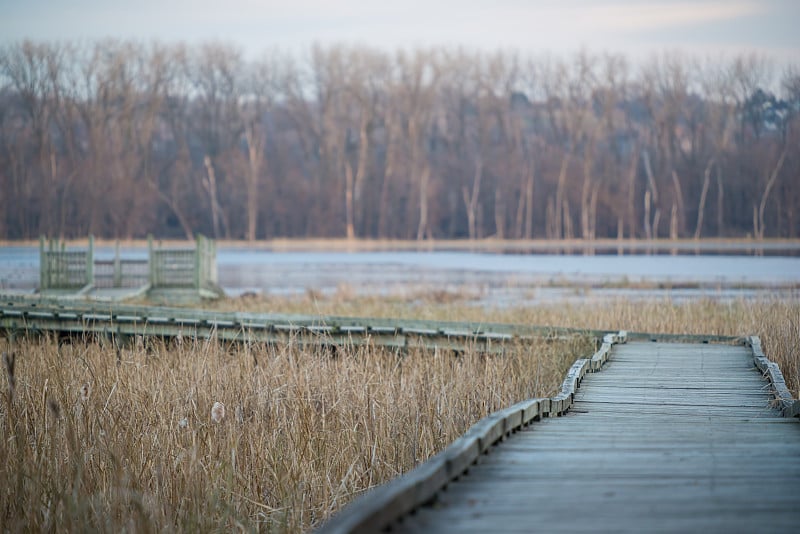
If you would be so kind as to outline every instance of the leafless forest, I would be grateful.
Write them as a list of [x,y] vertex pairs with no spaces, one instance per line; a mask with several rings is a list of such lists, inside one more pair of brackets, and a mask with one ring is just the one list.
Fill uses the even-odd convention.
[[403,239],[500,237],[505,238],[691,238],[715,236],[798,237],[800,229],[800,68],[777,65],[758,55],[708,59],[668,53],[638,63],[622,56],[585,51],[568,57],[435,49],[388,53],[364,47],[312,47],[304,54],[270,52],[252,61],[234,46],[217,43],[193,46],[117,41],[90,43],[20,43],[0,48],[0,238],[17,239],[47,235],[69,237],[91,233],[104,237],[188,237],[199,231],[218,238],[341,237]]

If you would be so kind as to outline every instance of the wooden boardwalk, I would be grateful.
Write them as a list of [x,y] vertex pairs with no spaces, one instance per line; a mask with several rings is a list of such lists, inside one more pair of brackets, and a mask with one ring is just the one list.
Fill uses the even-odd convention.
[[570,412],[560,417],[546,418],[526,428],[492,448],[467,473],[437,493],[433,501],[390,526],[392,532],[760,532],[795,531],[800,523],[800,418],[784,418],[771,404],[770,384],[755,366],[751,349],[745,346],[633,342],[615,346],[603,372],[586,375]]
[[294,343],[306,345],[348,346],[368,344],[401,350],[412,348],[440,349],[460,351],[473,350],[489,353],[500,353],[509,345],[525,343],[533,339],[584,336],[601,339],[607,332],[595,330],[495,323],[459,322],[405,319],[373,318],[267,313],[230,312],[185,308],[128,305],[114,302],[89,302],[71,299],[42,299],[0,294],[0,334],[9,337],[46,334],[60,338],[93,335],[107,339],[122,348],[128,346],[137,337],[192,340],[215,339],[225,342],[260,343]]

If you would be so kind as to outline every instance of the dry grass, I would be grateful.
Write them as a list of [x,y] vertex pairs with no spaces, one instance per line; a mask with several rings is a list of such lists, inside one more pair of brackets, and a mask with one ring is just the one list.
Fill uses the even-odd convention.
[[439,450],[486,414],[521,399],[552,394],[575,357],[592,353],[588,340],[543,342],[493,358],[469,352],[461,356],[416,350],[402,356],[374,348],[350,348],[333,354],[324,350],[301,350],[298,343],[280,347],[222,347],[211,341],[125,350],[118,365],[113,349],[91,342],[61,347],[51,340],[3,342],[3,351],[14,349],[16,392],[2,404],[0,455],[0,523],[4,531],[100,530],[105,531],[195,531],[224,530],[299,531],[313,526],[362,491],[402,473]]
[[556,303],[536,306],[494,309],[469,305],[469,293],[458,299],[458,293],[442,299],[435,291],[420,301],[420,295],[414,296],[413,302],[401,297],[388,298],[370,297],[356,299],[326,298],[310,294],[303,299],[261,298],[233,299],[216,303],[214,307],[259,311],[408,318],[462,321],[488,321],[610,330],[626,329],[631,331],[684,334],[710,334],[740,336],[760,335],[766,355],[778,363],[795,398],[800,397],[800,300],[797,293],[789,291],[785,297],[767,296],[755,299],[741,299],[727,302],[707,299],[676,302],[668,298],[647,300],[612,299],[575,304]]

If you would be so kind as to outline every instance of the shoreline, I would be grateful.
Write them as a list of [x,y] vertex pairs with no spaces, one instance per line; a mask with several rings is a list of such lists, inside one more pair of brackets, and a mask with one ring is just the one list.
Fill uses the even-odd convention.
[[[639,239],[553,240],[540,239],[518,240],[488,238],[479,240],[455,239],[417,241],[413,240],[357,239],[333,238],[329,239],[315,238],[291,239],[252,240],[216,240],[217,248],[278,252],[465,252],[504,254],[530,254],[534,253],[567,254],[719,254],[728,253],[766,254],[787,253],[800,256],[800,239],[771,239],[757,240],[745,238],[726,238],[684,239],[672,240],[668,239],[646,240]],[[120,240],[95,238],[94,244],[100,247],[114,247],[117,243],[124,248],[147,248],[148,239],[132,239]],[[39,247],[39,240],[0,240],[0,247]],[[153,239],[159,246],[174,247],[188,246],[189,241],[176,239]],[[66,241],[67,247],[79,247],[88,245],[88,237]]]

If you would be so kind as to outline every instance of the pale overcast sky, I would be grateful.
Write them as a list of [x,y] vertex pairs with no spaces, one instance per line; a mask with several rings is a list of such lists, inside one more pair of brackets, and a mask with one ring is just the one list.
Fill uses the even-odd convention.
[[514,49],[525,52],[567,54],[586,46],[590,50],[623,52],[635,57],[657,50],[676,49],[703,55],[754,50],[766,53],[779,61],[800,62],[800,0],[407,0],[399,1],[339,0],[0,0],[0,42],[9,44],[26,38],[51,41],[111,37],[190,42],[218,40],[237,44],[251,57],[271,48],[302,50],[314,43],[366,44],[390,50],[432,45],[462,46],[481,50]]

